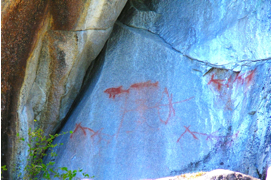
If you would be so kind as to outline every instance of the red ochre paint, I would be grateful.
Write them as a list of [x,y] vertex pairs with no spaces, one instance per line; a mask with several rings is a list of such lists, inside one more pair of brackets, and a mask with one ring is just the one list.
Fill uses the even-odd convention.
[[137,89],[141,89],[151,87],[158,87],[158,81],[154,83],[151,83],[151,80],[148,80],[150,81],[137,83],[131,85],[130,88]]
[[89,137],[93,140],[91,141],[94,142],[95,138],[99,140],[96,142],[100,143],[102,140],[108,143],[110,143],[110,142],[113,138],[114,137],[104,133],[102,133],[102,130],[105,128],[98,129],[100,130],[95,131],[90,128],[86,127],[82,127],[81,124],[82,123],[78,123],[77,125],[76,123],[76,127],[75,129],[71,135],[70,138],[72,138],[74,133],[78,131],[78,129],[81,129],[85,137],[86,135],[86,131],[87,131],[91,132],[91,136]]
[[145,88],[154,87],[158,87],[158,81],[154,83],[150,83],[152,82],[150,80],[146,82],[142,82],[136,83],[131,85],[129,89],[126,90],[122,88],[124,87],[122,86],[109,88],[105,90],[104,89],[104,93],[105,93],[109,94],[109,98],[111,98],[115,99],[116,94],[117,95],[120,95],[124,93],[129,93],[130,88],[131,89],[135,89],[140,90]]
[[76,128],[75,129],[71,135],[70,138],[72,138],[74,133],[80,128],[83,132],[83,133],[86,137],[86,131],[85,130],[81,125],[81,123],[77,123],[79,124],[76,124]]
[[[124,120],[126,114],[130,112],[137,112],[141,115],[142,111],[153,109],[157,109],[158,113],[158,116],[161,123],[168,124],[168,123],[172,116],[175,116],[175,110],[173,105],[176,104],[191,100],[193,97],[180,101],[176,102],[173,102],[173,98],[172,94],[169,94],[168,90],[166,87],[162,93],[162,96],[160,100],[160,101],[152,106],[148,106],[145,104],[146,100],[144,99],[137,100],[133,101],[135,102],[134,104],[140,105],[135,109],[127,109],[128,107],[131,103],[128,103],[128,98],[126,97],[124,101],[123,107],[121,115],[121,120],[116,134],[116,138],[118,138],[118,136],[121,130]],[[137,83],[131,85],[129,89],[142,89],[150,87],[157,87],[159,82],[151,83],[150,79],[149,81],[145,82]],[[166,120],[163,120],[161,116],[162,115],[160,109],[161,111],[162,107],[164,107],[168,108],[168,111]],[[150,128],[159,130],[159,128],[157,128],[150,126],[144,117],[142,117],[143,120],[139,122],[138,120],[139,125],[145,124]],[[163,96],[164,98],[166,94],[167,99],[167,103],[163,104]],[[126,132],[130,134],[131,131]]]
[[239,131],[233,135],[231,136],[224,136],[214,135],[219,132],[217,131],[216,131],[210,134],[195,132],[196,131],[192,131],[188,128],[190,128],[190,124],[188,127],[184,126],[185,130],[180,136],[177,141],[178,144],[179,142],[186,132],[190,133],[196,141],[197,139],[198,141],[198,137],[195,135],[198,135],[207,136],[206,140],[208,141],[209,140],[218,142],[223,141],[226,137],[228,140],[229,141],[225,142],[228,146],[232,146],[231,145],[238,136],[239,132]]
[[210,81],[208,83],[209,86],[211,83],[217,84],[217,87],[219,91],[221,88],[222,85],[223,87],[223,83],[220,83],[224,81],[225,80],[218,79],[214,79],[214,74],[212,74]]
[[[172,99],[172,93],[170,97],[167,89],[166,87],[163,93],[164,94],[165,93],[167,97],[168,101],[167,107],[168,105],[168,115],[166,120],[165,121],[161,118],[160,114],[160,110],[162,105],[160,105],[157,107],[158,113],[158,114],[160,121],[166,125],[169,121],[172,115],[172,112],[174,117],[175,115],[175,110],[173,106]],[[163,98],[163,94],[162,96],[161,101]]]
[[[126,98],[123,105],[123,110],[121,114],[121,120],[117,131],[115,135],[117,139],[122,127],[126,115],[130,112],[142,112],[149,109],[157,109],[160,122],[166,125],[170,122],[171,117],[175,116],[175,112],[174,105],[180,103],[191,100],[194,96],[187,99],[181,101],[173,102],[173,95],[169,93],[166,87],[162,93],[160,101],[156,104],[152,106],[147,106],[145,103],[146,100],[140,99],[133,102],[140,104],[136,109],[130,109],[132,110],[127,109],[129,104],[131,104],[127,102],[129,101],[127,97]],[[129,93],[130,89],[134,89],[141,90],[147,88],[154,87],[158,87],[158,81],[152,84],[150,80],[149,81],[132,84],[127,90],[124,90],[122,86],[115,88],[109,88],[104,91],[105,93],[109,94],[109,98],[113,98],[114,99],[116,95],[120,95],[124,93]],[[206,140],[216,141],[220,141],[226,138],[230,138],[233,142],[233,136],[221,136],[215,135],[218,131],[214,132],[210,134],[196,132],[189,129],[190,127],[182,126],[186,129],[180,136],[177,141],[177,144],[181,139],[187,132],[192,135],[195,140],[199,140],[198,135],[206,136]],[[215,74],[213,74],[208,84],[208,85],[213,84],[217,85],[216,86],[219,91],[223,86],[229,87],[234,81],[239,80],[243,81],[243,83],[245,79],[249,83],[253,78],[253,72],[250,72],[247,77],[243,79],[243,75],[236,75],[236,76],[233,82],[231,77],[228,78],[227,83],[223,83],[224,80],[214,78]],[[166,120],[162,120],[160,109],[161,111],[162,107],[167,107],[168,111]],[[146,118],[142,117],[143,121],[134,121],[140,125],[145,124],[151,128],[154,128],[147,123]],[[92,134],[93,133],[91,137],[98,136],[102,129],[96,132],[92,130]],[[80,126],[80,123],[76,127],[75,132],[79,128],[83,130],[88,130],[88,128]],[[165,95],[167,99],[167,103],[162,103]],[[125,131],[126,135],[131,133],[134,131]],[[86,135],[86,132],[83,134]],[[237,138],[237,133],[236,136]]]
[[194,135],[196,134],[193,134],[198,132],[194,132],[190,131],[189,127],[190,129],[190,124],[188,127],[184,126],[185,130],[178,139],[177,142],[178,143],[182,137],[186,132],[189,132],[193,137],[193,138],[198,140],[198,138]]
[[115,99],[115,96],[123,93],[129,93],[129,89],[126,90],[122,89],[124,87],[120,86],[116,88],[109,88],[104,91],[104,93],[105,93],[109,94],[109,98],[113,97],[111,98]]
[[233,84],[236,80],[238,82],[236,83],[243,85],[245,80],[244,81],[243,75],[238,74],[234,77],[236,78],[233,80]]
[[251,84],[255,74],[256,68],[253,70],[248,72],[250,73],[246,76],[245,81],[247,83],[247,87]]
[[[155,109],[159,110],[158,111],[158,116],[160,120],[160,122],[166,125],[167,125],[170,120],[172,116],[175,116],[175,110],[173,105],[176,104],[191,100],[193,97],[180,101],[176,102],[173,102],[172,94],[170,95],[167,88],[165,88],[162,94],[162,98],[161,99],[158,103],[153,106],[148,106],[144,105],[144,104],[138,107],[136,108],[138,109],[129,110],[125,110],[123,111],[121,120],[118,131],[116,136],[117,138],[124,121],[124,117],[126,113],[134,111],[141,112],[144,110]],[[168,112],[166,120],[163,120],[161,117],[160,109],[163,107],[168,107]],[[142,118],[145,120],[141,122],[137,121],[137,123],[144,124],[153,129],[155,129],[154,127],[150,126],[147,122],[145,118]],[[161,103],[164,96],[166,94],[168,103],[163,104],[159,104]],[[159,128],[156,129],[159,130]],[[126,104],[125,105],[126,107]]]
[[[188,101],[195,97],[194,96],[184,100],[176,102],[172,102],[173,98],[172,97],[172,93],[170,96],[168,90],[169,89],[165,88],[163,94],[166,94],[168,101],[168,103],[166,104],[161,104],[154,107],[156,107],[158,111],[158,115],[161,122],[165,124],[165,125],[168,124],[169,121],[172,116],[172,113],[174,117],[175,115],[175,110],[173,106],[175,104],[181,103],[187,101]],[[164,106],[168,107],[168,115],[166,120],[163,120],[161,117],[161,115],[160,110],[162,106]],[[162,103],[163,96],[165,95],[162,95],[161,101]]]
[[[209,86],[212,82],[213,83],[217,85],[217,89],[219,90],[222,88],[220,87],[226,86],[228,88],[233,84],[234,84],[236,81],[238,85],[244,85],[242,84],[246,83],[246,87],[249,87],[252,82],[253,79],[255,74],[256,68],[254,70],[250,71],[240,75],[241,74],[237,74],[232,82],[231,76],[228,78],[226,83],[225,84],[221,82],[224,82],[224,80],[218,79],[214,79],[214,75],[216,74],[212,74],[212,75],[208,84]],[[245,76],[246,75],[248,76]]]

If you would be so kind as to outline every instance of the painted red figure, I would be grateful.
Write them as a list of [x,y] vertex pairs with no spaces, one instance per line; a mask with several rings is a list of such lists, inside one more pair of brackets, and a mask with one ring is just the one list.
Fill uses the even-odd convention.
[[[86,137],[86,131],[85,130],[86,128],[81,126],[81,123],[77,123],[79,124],[76,124],[76,128],[75,129],[71,135],[70,138],[72,138],[74,133],[80,128],[83,132],[83,133]],[[88,127],[88,129],[89,129],[89,128]]]
[[113,97],[111,98],[115,99],[115,96],[119,94],[125,93],[129,93],[129,89],[126,90],[122,89],[124,87],[120,86],[116,88],[109,88],[104,91],[104,93],[105,93],[109,94],[109,98]]
[[181,135],[177,141],[177,144],[179,142],[183,135],[187,132],[188,132],[192,135],[194,139],[198,140],[198,139],[195,135],[194,133],[198,134],[200,133],[190,131],[189,127],[190,129],[190,126],[186,127],[187,126],[184,126],[185,130]]
[[141,89],[145,88],[146,87],[158,87],[158,81],[154,83],[151,83],[150,79],[149,81],[145,82],[136,83],[131,85],[130,88]]
[[212,74],[212,76],[208,84],[208,85],[212,83],[218,84],[217,85],[218,90],[220,90],[220,89],[223,84],[221,82],[225,81],[224,80],[218,79],[214,79],[214,74]]
[[[234,80],[232,81],[235,82],[237,80],[239,84],[244,85],[242,84],[246,83],[248,87],[249,85],[252,81],[255,73],[256,67],[254,70],[247,72],[248,74],[245,78],[245,74],[240,75],[238,74],[236,75]],[[231,76],[228,80],[227,86],[228,88],[230,83],[231,83],[230,79],[231,81]]]
[[255,69],[249,72],[249,74],[245,79],[246,83],[250,84],[249,83],[253,80],[253,78],[256,68]]
[[231,77],[232,79],[231,75],[228,79],[227,84],[226,85],[228,89],[231,83],[232,85]]
[[245,80],[243,79],[243,75],[241,75],[237,74],[233,82],[235,82],[237,80],[239,84],[240,82],[243,86],[243,84]]
[[[157,107],[158,111],[158,114],[160,118],[160,121],[166,125],[169,121],[172,115],[172,112],[174,117],[175,115],[175,110],[173,106],[172,97],[172,93],[170,97],[168,91],[168,90],[166,87],[163,93],[164,94],[165,93],[167,97],[168,101],[168,104],[164,106],[168,106],[169,111],[168,112],[168,116],[166,120],[164,121],[160,116],[160,108],[161,110],[160,106]],[[163,94],[162,96],[161,101],[163,98]],[[162,104],[161,106],[163,106]]]
[[93,143],[96,140],[94,139],[98,139],[98,141],[96,142],[100,143],[102,141],[106,141],[108,145],[108,143],[110,143],[113,138],[114,137],[104,133],[102,133],[102,130],[105,128],[98,129],[100,130],[95,131],[90,128],[86,127],[82,127],[81,124],[82,123],[78,123],[77,125],[76,123],[76,127],[75,129],[70,137],[71,138],[72,138],[74,133],[79,129],[81,129],[85,137],[87,133],[85,132],[89,130],[91,132],[91,136],[90,137]]

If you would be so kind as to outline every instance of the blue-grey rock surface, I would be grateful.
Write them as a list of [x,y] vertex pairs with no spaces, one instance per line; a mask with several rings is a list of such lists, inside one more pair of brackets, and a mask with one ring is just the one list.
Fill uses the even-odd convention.
[[220,168],[239,172],[259,178],[265,178],[267,169],[270,165],[271,159],[271,62],[271,38],[270,31],[271,27],[270,0],[262,0],[192,1],[186,0],[130,0],[121,14],[104,49],[96,61],[96,73],[90,78],[80,101],[70,115],[62,131],[73,131],[73,135],[63,135],[54,142],[60,142],[65,144],[56,149],[58,157],[46,159],[56,161],[55,167],[66,166],[71,169],[82,168],[84,172],[95,176],[94,179],[147,179],[178,175],[183,173],[214,170]]

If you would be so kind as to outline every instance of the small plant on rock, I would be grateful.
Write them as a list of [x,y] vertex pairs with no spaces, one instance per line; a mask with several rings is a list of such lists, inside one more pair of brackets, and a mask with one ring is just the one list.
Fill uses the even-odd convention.
[[[57,156],[57,155],[52,149],[58,146],[63,145],[63,143],[53,144],[52,143],[55,138],[68,133],[69,132],[64,132],[61,134],[49,135],[49,137],[45,137],[43,129],[39,129],[32,131],[31,127],[28,132],[29,140],[27,144],[29,148],[28,150],[29,154],[28,163],[24,170],[26,172],[23,178],[24,179],[38,179],[38,176],[41,176],[46,179],[49,180],[51,179],[51,176],[53,176],[63,180],[70,179],[68,180],[74,179],[78,172],[81,173],[85,177],[89,177],[89,175],[84,173],[82,173],[82,169],[76,170],[70,170],[69,171],[67,167],[60,167],[56,169],[52,168],[55,163],[56,162],[52,162],[44,163],[43,158],[43,157],[47,156],[46,151],[48,150],[50,153],[51,157]],[[21,142],[25,142],[25,138],[20,138]],[[71,135],[74,132],[70,131]],[[19,137],[19,134],[16,135]],[[32,145],[35,144],[34,146]]]
[[2,165],[4,166],[1,166],[1,179],[2,177],[2,171],[6,171],[7,170],[6,165]]

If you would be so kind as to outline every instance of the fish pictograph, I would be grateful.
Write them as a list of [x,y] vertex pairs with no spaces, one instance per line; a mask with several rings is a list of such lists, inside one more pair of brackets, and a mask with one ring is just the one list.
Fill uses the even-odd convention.
[[109,98],[111,98],[115,99],[116,95],[119,95],[125,93],[129,93],[129,89],[127,90],[123,89],[123,87],[121,86],[114,88],[109,88],[104,91],[104,93],[105,93],[109,94]]
[[[97,130],[87,127],[82,126],[81,122],[75,124],[74,131],[69,138],[73,138],[75,133],[80,132],[85,136],[89,135],[93,143],[96,144],[103,142],[109,144],[114,139],[118,139],[119,134],[130,135],[137,131],[138,132],[160,132],[162,128],[168,127],[172,118],[179,118],[176,114],[176,108],[181,108],[176,105],[192,100],[194,96],[181,100],[175,99],[172,93],[171,93],[166,86],[163,90],[160,90],[158,81],[152,83],[151,80],[131,84],[129,88],[125,89],[121,86],[108,88],[104,90],[104,94],[108,94],[108,98],[117,103],[121,103],[119,123],[112,135],[103,132],[105,128],[101,128]],[[177,139],[172,142],[181,143],[185,135],[188,134],[195,140],[199,140],[204,137],[206,141],[221,143],[231,145],[238,136],[239,132],[231,136],[224,136],[220,135],[219,130],[208,134],[195,131],[192,130],[193,126],[187,126],[183,125],[184,130]],[[246,82],[252,81],[254,74],[254,70],[245,75],[240,75],[233,79],[228,78],[226,83],[221,79],[215,79],[215,74],[212,75],[208,85],[215,85],[218,90],[222,89],[225,86],[229,86],[231,82],[242,79]],[[152,115],[152,120],[148,117],[150,112]],[[117,96],[120,98],[115,100]]]
[[146,81],[148,82],[144,82],[136,83],[131,85],[130,88],[136,89],[140,89],[154,87],[158,87],[158,81],[154,83],[151,83],[151,80]]

